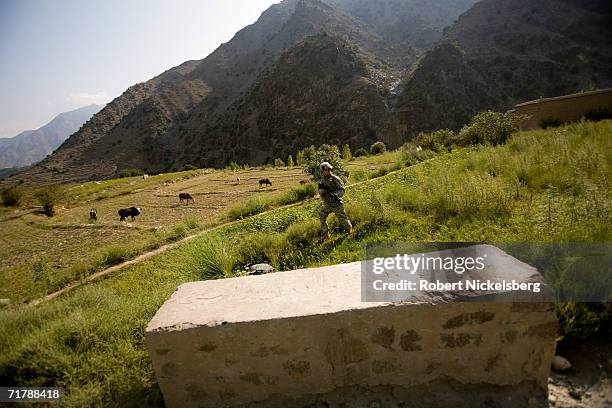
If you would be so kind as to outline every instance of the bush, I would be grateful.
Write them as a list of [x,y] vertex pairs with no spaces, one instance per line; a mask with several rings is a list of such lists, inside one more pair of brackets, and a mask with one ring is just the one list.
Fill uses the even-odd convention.
[[23,194],[22,190],[17,186],[13,185],[5,188],[0,192],[0,196],[2,200],[3,205],[8,206],[19,206],[21,202]]
[[123,262],[128,259],[130,255],[130,251],[125,246],[117,245],[110,245],[103,250],[101,257],[101,264],[105,266],[109,266],[116,265]]
[[134,169],[124,169],[118,172],[117,178],[121,178],[141,176],[145,175],[144,174],[144,170],[138,169],[132,168]]
[[370,150],[371,153],[375,155],[378,154],[380,154],[386,151],[386,146],[383,142],[379,141],[371,145]]
[[592,121],[598,121],[612,118],[612,111],[609,109],[605,107],[601,107],[590,111],[585,114],[585,119]]
[[291,244],[289,243],[285,234],[272,234],[263,232],[249,235],[242,241],[238,247],[238,258],[242,265],[258,263],[269,263],[277,269],[278,269],[281,263],[292,251]]
[[225,214],[225,218],[232,220],[236,220],[241,219],[245,217],[254,215],[265,211],[272,207],[273,202],[270,198],[263,196],[255,196],[250,198],[243,202],[240,202],[233,206],[228,209]]
[[346,144],[343,146],[342,153],[342,159],[346,161],[348,161],[352,160],[352,154],[350,148],[348,144]]
[[199,168],[195,166],[190,164],[185,164],[187,165],[184,165],[181,171],[189,171],[196,170]]
[[610,329],[612,321],[612,303],[588,303],[566,302],[556,304],[556,310],[559,320],[559,333],[563,336],[579,339],[584,339],[596,334],[602,334],[604,339],[607,337],[605,331]]
[[448,151],[452,150],[452,146],[455,142],[457,136],[454,131],[447,129],[443,129],[428,133],[420,133],[412,142],[413,145],[419,146],[423,149],[427,150],[428,149],[435,152]]
[[288,242],[298,247],[306,247],[316,241],[320,233],[320,221],[316,219],[309,219],[291,224],[287,229],[286,233]]
[[304,150],[305,172],[312,176],[313,179],[318,182],[322,179],[322,174],[320,168],[320,163],[327,161],[333,166],[333,173],[343,178],[346,176],[346,171],[340,156],[338,146],[323,144],[319,148],[315,149],[313,145]]
[[285,167],[285,164],[282,159],[278,158],[276,160],[275,158],[274,165],[276,167]]
[[539,126],[544,129],[546,129],[550,127],[558,127],[562,125],[562,124],[561,120],[550,116],[540,121]]
[[39,190],[35,193],[35,196],[39,202],[43,207],[43,213],[48,216],[52,217],[55,213],[55,204],[59,201],[63,194],[63,189],[58,185],[52,185],[43,188]]
[[231,161],[226,167],[227,170],[231,170],[233,171],[240,170],[241,168],[241,166],[235,162],[233,161]]
[[359,157],[368,156],[369,153],[368,152],[365,148],[361,147],[363,148],[358,148],[355,152],[355,157]]
[[232,245],[224,240],[219,236],[211,234],[207,239],[199,240],[190,247],[190,256],[188,262],[188,266],[203,280],[232,276],[237,263],[235,254],[232,249]]
[[486,144],[497,145],[505,143],[513,132],[518,131],[520,123],[525,120],[525,116],[516,114],[511,112],[501,113],[489,111],[479,113],[473,117],[468,125],[462,128],[458,136],[458,144],[465,146],[467,145]]
[[294,161],[292,156],[290,154],[287,159],[287,166],[289,167],[293,167],[294,165]]

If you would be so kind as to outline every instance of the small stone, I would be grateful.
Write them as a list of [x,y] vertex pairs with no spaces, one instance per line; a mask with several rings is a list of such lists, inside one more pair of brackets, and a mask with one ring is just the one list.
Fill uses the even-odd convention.
[[270,265],[266,263],[258,263],[260,264],[255,264],[248,267],[248,273],[251,275],[259,275],[274,272],[275,268]]
[[583,393],[583,391],[578,389],[572,389],[569,391],[569,395],[573,398],[578,400],[582,399]]
[[571,369],[572,366],[570,362],[564,357],[559,355],[555,355],[552,362],[552,368],[556,371],[562,372]]

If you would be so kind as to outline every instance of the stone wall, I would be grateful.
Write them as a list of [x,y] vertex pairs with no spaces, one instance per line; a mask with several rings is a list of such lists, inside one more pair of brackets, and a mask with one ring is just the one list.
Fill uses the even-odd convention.
[[540,128],[542,121],[553,119],[562,123],[566,123],[579,120],[590,112],[597,110],[606,109],[612,113],[612,89],[594,91],[551,98],[544,98],[519,104],[515,106],[514,112],[530,116],[526,121],[522,123],[521,128],[525,130]]
[[[547,379],[555,345],[556,321],[551,303],[483,302],[474,297],[470,302],[437,303],[424,301],[391,303],[361,301],[360,262],[348,264],[221,280],[188,283],[181,286],[162,307],[147,327],[146,338],[158,382],[168,407],[402,407],[417,406],[490,407],[547,406]],[[516,267],[525,269],[517,260]]]

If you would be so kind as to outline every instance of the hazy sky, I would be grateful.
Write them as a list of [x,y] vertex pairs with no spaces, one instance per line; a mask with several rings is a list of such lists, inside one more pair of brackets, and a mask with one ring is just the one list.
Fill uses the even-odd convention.
[[59,113],[94,103],[106,103],[122,93],[129,86],[146,80],[187,60],[204,58],[221,44],[228,41],[239,29],[254,22],[264,10],[280,0],[0,0],[0,137],[13,136],[26,129],[34,129],[43,125]]

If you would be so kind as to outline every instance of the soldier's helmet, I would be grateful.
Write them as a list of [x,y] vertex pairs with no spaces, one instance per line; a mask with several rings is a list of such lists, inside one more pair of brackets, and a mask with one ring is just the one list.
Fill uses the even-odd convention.
[[327,170],[332,170],[333,168],[333,166],[328,162],[322,162],[320,165],[320,169],[323,171],[329,169]]

